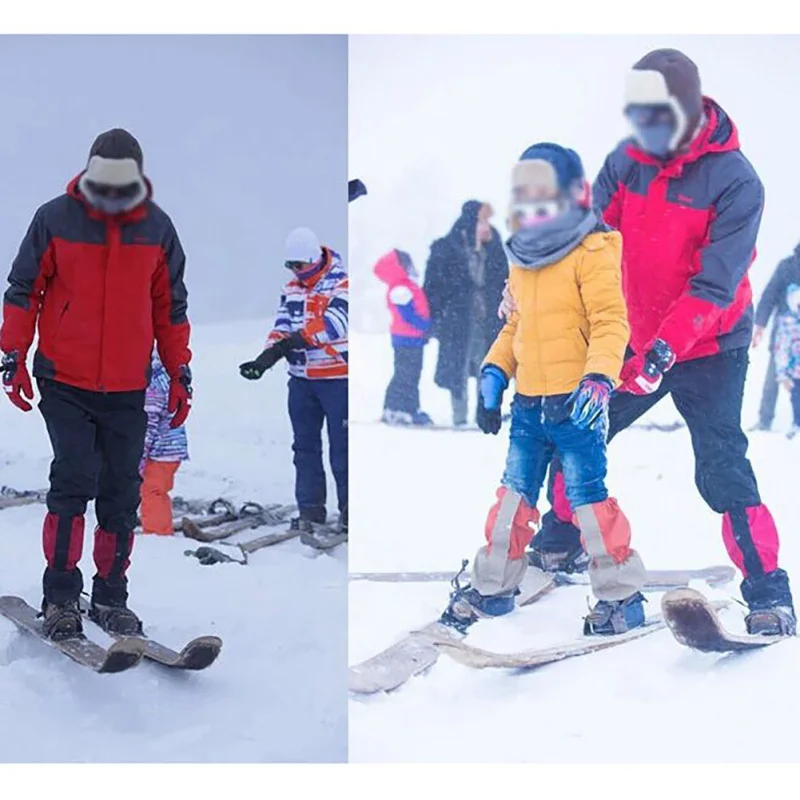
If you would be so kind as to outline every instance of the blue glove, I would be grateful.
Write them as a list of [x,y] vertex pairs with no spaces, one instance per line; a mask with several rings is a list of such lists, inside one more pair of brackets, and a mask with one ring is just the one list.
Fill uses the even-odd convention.
[[484,433],[496,435],[500,431],[502,424],[501,408],[503,391],[508,387],[508,379],[501,369],[493,365],[488,365],[481,371],[479,399],[477,413],[477,424]]
[[598,374],[588,374],[582,378],[580,383],[567,400],[567,406],[570,410],[570,420],[580,429],[594,429],[603,417],[607,409],[613,384],[608,377]]
[[498,367],[490,364],[484,367],[481,372],[480,385],[480,389],[484,407],[487,410],[492,410],[501,409],[503,393],[508,386],[508,379],[503,371]]

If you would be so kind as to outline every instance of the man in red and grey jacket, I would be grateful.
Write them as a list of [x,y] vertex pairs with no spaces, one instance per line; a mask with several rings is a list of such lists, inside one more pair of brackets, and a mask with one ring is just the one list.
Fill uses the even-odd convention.
[[143,158],[139,143],[129,132],[117,128],[101,134],[92,145],[86,169],[70,182],[65,193],[42,206],[36,213],[12,267],[4,300],[0,345],[4,390],[13,404],[30,412],[33,393],[26,362],[37,326],[39,338],[32,366],[41,397],[40,405],[54,452],[43,532],[46,567],[43,579],[44,633],[57,640],[77,636],[82,630],[78,602],[84,583],[78,565],[82,553],[86,504],[94,496],[98,525],[94,535],[94,575],[90,617],[110,632],[125,634],[141,633],[141,622],[127,606],[127,578],[140,489],[139,463],[142,457],[147,419],[144,408],[154,342],[170,378],[170,407],[175,428],[184,422],[191,406],[190,335],[184,279],[185,256],[171,219],[151,200],[152,186],[142,172]]
[[[746,621],[751,634],[794,634],[796,625],[788,574],[778,566],[778,534],[771,514],[762,502],[754,473],[746,456],[748,444],[740,419],[753,323],[752,293],[747,273],[754,257],[764,200],[763,184],[741,151],[735,124],[715,101],[702,95],[697,65],[676,50],[656,50],[638,61],[627,78],[625,112],[635,134],[610,153],[594,185],[594,199],[608,224],[623,233],[623,283],[631,329],[629,357],[621,375],[622,385],[611,401],[609,439],[626,428],[669,393],[692,434],[697,488],[708,505],[722,516],[722,533],[727,552],[745,576],[740,590],[751,611]],[[557,466],[550,472],[553,509],[533,543],[532,561],[557,569],[562,557],[574,562],[580,543]]]

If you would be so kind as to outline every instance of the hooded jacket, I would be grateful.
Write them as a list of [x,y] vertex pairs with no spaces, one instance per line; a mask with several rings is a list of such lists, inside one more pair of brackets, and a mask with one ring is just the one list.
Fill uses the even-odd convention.
[[374,273],[387,287],[387,304],[391,317],[391,330],[393,347],[424,346],[425,336],[430,327],[430,315],[429,306],[423,290],[411,276],[411,262],[407,253],[393,249],[376,263]]
[[287,356],[289,374],[294,377],[316,380],[321,379],[342,379],[348,377],[348,326],[349,322],[348,277],[340,256],[329,248],[323,246],[324,268],[307,282],[294,277],[284,286],[273,328],[266,342],[268,347],[294,333],[300,333],[306,346],[292,349]]
[[23,359],[31,346],[38,325],[39,340],[33,361],[33,375],[91,391],[110,392],[144,390],[149,383],[152,349],[155,342],[169,376],[178,377],[181,366],[190,363],[187,293],[184,281],[185,255],[170,217],[152,201],[152,187],[147,183],[147,198],[130,211],[110,217],[92,207],[78,189],[80,175],[72,180],[64,194],[38,208],[13,263],[4,300],[0,347],[3,352],[17,351]]
[[764,190],[758,175],[741,152],[736,128],[726,113],[712,99],[704,98],[705,124],[686,149],[667,162],[660,162],[642,151],[632,139],[624,141],[607,158],[593,188],[594,199],[608,224],[622,233],[624,244],[622,278],[631,329],[631,348],[637,353],[646,352],[657,337],[668,342],[679,362],[749,345],[752,329],[752,292],[747,273],[753,260],[764,202]]

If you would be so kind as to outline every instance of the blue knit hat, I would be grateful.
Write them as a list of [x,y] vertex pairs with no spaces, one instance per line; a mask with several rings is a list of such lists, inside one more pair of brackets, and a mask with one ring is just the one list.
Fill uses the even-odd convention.
[[585,172],[580,158],[575,151],[553,143],[544,142],[532,145],[526,149],[520,157],[519,161],[538,160],[549,162],[555,170],[560,190],[565,193],[575,187],[576,183],[581,184],[585,182]]

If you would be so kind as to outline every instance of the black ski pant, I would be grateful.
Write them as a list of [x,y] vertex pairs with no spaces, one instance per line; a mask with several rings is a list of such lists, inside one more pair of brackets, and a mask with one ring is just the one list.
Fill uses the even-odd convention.
[[424,347],[420,346],[394,346],[394,374],[387,388],[384,403],[384,409],[414,414],[419,410],[420,406],[419,386],[423,364]]
[[[666,376],[655,393],[643,396],[620,392],[614,394],[609,405],[609,441],[632,424],[669,393],[686,423],[691,437],[695,460],[695,483],[705,502],[716,512],[723,515],[723,539],[730,556],[746,577],[742,586],[743,597],[751,606],[792,605],[787,574],[778,568],[778,536],[774,521],[766,507],[762,505],[756,478],[747,456],[748,442],[741,426],[741,410],[749,359],[747,347],[677,364]],[[551,465],[548,496],[555,508],[569,508],[566,498],[556,496],[564,480],[559,478],[560,466],[557,455]],[[550,527],[544,519],[539,535],[547,546],[540,549],[553,550],[551,537],[563,531],[564,525]],[[675,516],[678,521],[680,509],[675,509]]]
[[98,527],[95,532],[93,553],[96,571],[92,595],[97,602],[112,605],[124,604],[127,598],[126,570],[129,566],[141,484],[139,466],[143,452],[147,418],[144,409],[145,391],[110,393],[91,392],[51,380],[39,379],[38,384],[41,397],[39,408],[46,424],[54,455],[51,465],[46,517],[43,530],[43,545],[47,565],[43,581],[45,601],[59,604],[77,599],[84,585],[78,565],[83,552],[84,516],[88,502],[94,498]]

